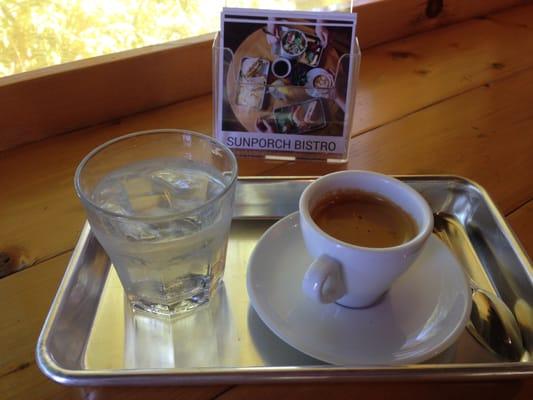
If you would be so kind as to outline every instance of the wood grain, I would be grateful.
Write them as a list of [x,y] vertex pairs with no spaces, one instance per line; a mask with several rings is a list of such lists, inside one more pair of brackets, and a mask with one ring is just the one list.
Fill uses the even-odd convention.
[[[112,54],[41,69],[0,79],[0,150],[54,135],[94,125],[131,114],[156,108],[210,92],[212,68],[211,49],[213,34],[207,34],[199,37]],[[412,0],[381,0],[364,3],[354,8],[359,14],[358,29],[361,45],[365,48],[434,28],[529,2],[525,0],[493,0],[475,1],[449,0],[445,2]],[[439,3],[444,4],[440,10]]]
[[122,116],[163,106],[211,92],[211,66],[210,62],[212,35],[199,37],[70,63],[0,79],[0,150],[53,135],[91,126]]
[[118,400],[122,399],[135,400],[143,400],[147,399],[154,400],[166,400],[170,399],[175,400],[214,400],[219,398],[219,395],[227,391],[229,387],[219,386],[187,387],[142,387],[138,388],[130,387],[93,387],[81,389],[81,393],[84,399],[104,400]]
[[530,1],[517,1],[493,0],[475,1],[453,0],[440,1],[430,0],[425,1],[415,0],[382,0],[356,7],[359,16],[358,35],[363,47],[366,48],[392,40],[434,29],[438,26],[442,26],[505,9],[514,6],[527,3]]
[[[533,32],[516,26],[504,25],[488,20],[471,20],[469,21],[390,43],[363,52],[360,74],[360,79],[356,102],[354,134],[360,133],[397,119],[413,111],[436,103],[450,97],[533,66],[533,38]],[[525,7],[521,14],[524,20],[533,20],[533,7]]]
[[278,400],[359,399],[389,399],[400,400],[423,399],[441,400],[464,399],[478,399],[493,400],[507,399],[524,400],[529,399],[532,392],[533,386],[532,382],[514,381],[498,382],[465,382],[429,383],[425,382],[409,383],[389,383],[325,384],[313,383],[302,385],[260,385],[254,386],[244,385],[238,386],[218,397],[217,400],[243,400],[248,399],[261,400],[274,399]]
[[14,399],[36,398],[59,399],[68,399],[75,392],[59,385],[51,383],[39,370],[35,362],[34,351],[38,336],[53,297],[68,261],[70,254],[65,254],[45,263],[42,268],[36,268],[0,280],[0,304],[5,305],[0,322],[0,393]]
[[524,12],[528,13],[533,8],[533,4],[528,6],[522,7],[512,8],[503,12],[490,15],[486,16],[486,18],[499,23],[506,25],[512,25],[519,28],[524,29],[533,29],[533,19],[529,18],[524,18]]

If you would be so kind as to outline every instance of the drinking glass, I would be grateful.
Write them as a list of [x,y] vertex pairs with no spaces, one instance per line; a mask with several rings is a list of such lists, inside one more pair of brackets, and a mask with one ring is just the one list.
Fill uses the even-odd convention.
[[94,149],[82,160],[75,173],[75,189],[85,208],[92,231],[109,256],[116,270],[126,294],[134,309],[170,316],[192,310],[208,301],[215,291],[223,276],[237,174],[237,161],[232,152],[223,144],[210,137],[190,131],[167,129],[138,132],[114,139]]

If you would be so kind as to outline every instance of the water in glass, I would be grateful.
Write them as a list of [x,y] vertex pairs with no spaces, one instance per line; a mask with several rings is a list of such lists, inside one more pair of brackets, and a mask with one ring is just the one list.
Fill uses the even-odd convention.
[[228,232],[231,221],[231,208],[232,196],[217,196],[227,188],[230,179],[211,166],[196,161],[169,158],[149,160],[130,164],[103,177],[93,190],[92,199],[100,207],[115,214],[111,217],[103,217],[97,213],[89,213],[91,227],[113,261],[127,295],[134,306],[155,313],[168,314],[193,308],[207,301],[223,272]]

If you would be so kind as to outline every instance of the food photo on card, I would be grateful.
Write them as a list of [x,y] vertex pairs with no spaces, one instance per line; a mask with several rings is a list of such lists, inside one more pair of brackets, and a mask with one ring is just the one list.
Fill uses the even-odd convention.
[[218,107],[216,126],[217,137],[231,148],[269,152],[342,154],[346,152],[354,99],[351,95],[354,83],[356,15],[349,13],[227,9],[222,12],[219,40],[219,64],[215,75]]

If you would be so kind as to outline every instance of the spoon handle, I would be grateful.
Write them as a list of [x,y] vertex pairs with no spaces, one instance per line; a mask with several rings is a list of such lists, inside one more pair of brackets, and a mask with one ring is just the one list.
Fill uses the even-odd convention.
[[457,258],[470,283],[470,286],[476,289],[482,289],[495,295],[497,294],[496,290],[484,272],[482,264],[462,226],[451,216],[444,214],[436,213],[434,216],[434,232],[447,246]]

